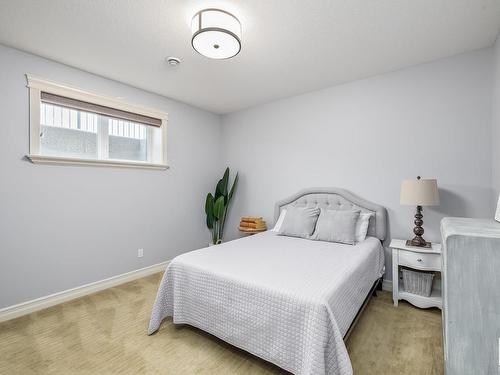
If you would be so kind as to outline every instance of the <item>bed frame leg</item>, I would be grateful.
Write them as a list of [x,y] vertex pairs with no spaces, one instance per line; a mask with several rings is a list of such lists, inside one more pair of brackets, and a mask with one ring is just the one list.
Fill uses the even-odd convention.
[[377,297],[377,291],[381,291],[382,289],[382,278],[380,278],[377,282],[377,284],[373,291],[372,296]]

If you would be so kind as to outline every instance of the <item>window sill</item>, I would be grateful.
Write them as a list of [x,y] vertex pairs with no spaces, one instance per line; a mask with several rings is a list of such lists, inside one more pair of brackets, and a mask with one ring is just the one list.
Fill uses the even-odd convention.
[[73,165],[90,166],[110,167],[133,168],[163,170],[169,169],[169,166],[165,164],[158,164],[139,162],[120,160],[107,160],[85,159],[63,157],[39,155],[33,155],[31,154],[26,156],[32,163],[37,164]]

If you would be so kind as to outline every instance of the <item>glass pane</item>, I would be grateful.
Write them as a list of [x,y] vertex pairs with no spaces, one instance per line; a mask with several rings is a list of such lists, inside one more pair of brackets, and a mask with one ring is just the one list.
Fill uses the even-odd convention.
[[148,127],[144,125],[112,118],[107,118],[109,129],[109,159],[116,159],[148,162],[148,154],[147,135]]
[[40,130],[40,153],[43,155],[78,158],[91,159],[96,159],[98,154],[97,140],[98,118],[98,114],[88,113],[49,104],[41,103],[41,110],[40,117],[41,121]]
[[95,159],[104,160],[109,159],[159,163],[163,160],[161,155],[162,145],[162,129],[119,119],[42,102],[40,114],[40,155],[88,159]]

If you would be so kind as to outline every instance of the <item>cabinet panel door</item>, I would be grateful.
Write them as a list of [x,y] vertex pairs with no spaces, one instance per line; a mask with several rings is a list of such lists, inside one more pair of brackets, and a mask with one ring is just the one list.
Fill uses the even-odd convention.
[[454,235],[447,238],[443,256],[445,267],[444,287],[445,309],[444,321],[445,327],[445,342],[446,374],[450,375],[475,374],[496,374],[498,370],[498,360],[500,329],[500,238],[489,238]]

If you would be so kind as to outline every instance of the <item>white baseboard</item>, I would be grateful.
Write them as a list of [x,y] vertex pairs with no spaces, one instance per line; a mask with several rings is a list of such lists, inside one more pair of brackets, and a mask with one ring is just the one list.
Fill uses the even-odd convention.
[[38,311],[64,302],[90,294],[121,284],[165,270],[168,260],[157,264],[101,280],[77,287],[25,302],[0,309],[0,322],[8,320]]
[[382,290],[387,291],[393,292],[392,291],[392,280],[385,280],[384,278],[382,285]]

